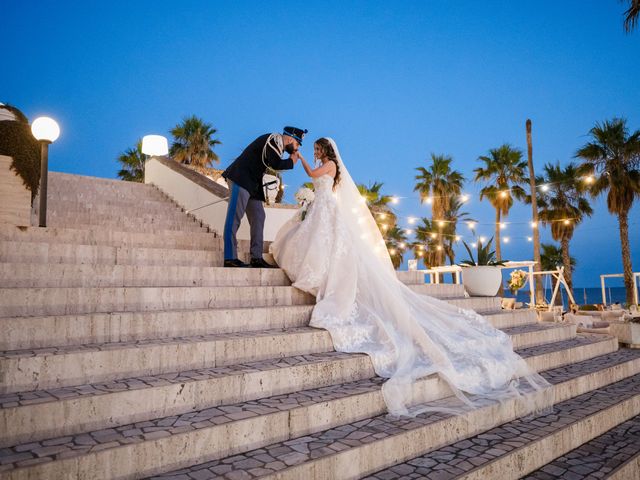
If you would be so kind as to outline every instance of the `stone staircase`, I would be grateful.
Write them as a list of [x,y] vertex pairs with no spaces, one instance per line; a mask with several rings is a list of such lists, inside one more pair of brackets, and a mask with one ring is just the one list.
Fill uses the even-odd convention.
[[[173,478],[177,479],[436,478],[553,478],[554,471],[564,478],[580,478],[579,450],[618,433],[626,425],[640,425],[640,351],[619,349],[615,337],[577,334],[571,325],[538,323],[533,311],[501,311],[498,298],[466,298],[459,285],[426,285],[416,272],[399,272],[399,278],[413,289],[483,313],[492,324],[510,335],[518,352],[553,384],[556,405],[554,413],[523,419],[519,403],[491,404],[456,418],[438,413],[398,419],[386,416],[378,378],[365,355],[334,352],[328,332],[307,327],[315,299],[293,288],[281,270],[222,269],[222,238],[196,222],[152,186],[54,173],[50,175],[49,228],[0,228],[0,479]],[[581,470],[586,474],[638,475],[640,444],[625,445],[625,458],[612,469],[604,452],[598,455],[599,466]],[[424,401],[448,403],[451,390],[437,378],[424,378],[418,383]],[[249,245],[241,240],[240,249],[246,259]]]

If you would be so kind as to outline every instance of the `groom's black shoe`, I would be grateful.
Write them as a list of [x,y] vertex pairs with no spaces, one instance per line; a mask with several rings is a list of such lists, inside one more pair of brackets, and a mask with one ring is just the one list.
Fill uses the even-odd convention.
[[224,267],[232,267],[247,268],[250,266],[249,265],[237,259],[233,259],[229,260],[224,260]]
[[279,268],[275,266],[268,263],[263,259],[262,258],[256,259],[257,258],[252,258],[250,264],[252,268]]

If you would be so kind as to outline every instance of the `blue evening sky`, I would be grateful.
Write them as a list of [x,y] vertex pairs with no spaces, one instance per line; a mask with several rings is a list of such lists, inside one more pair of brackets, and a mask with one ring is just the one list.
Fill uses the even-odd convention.
[[[310,129],[309,137],[334,136],[355,180],[364,183],[384,181],[384,192],[404,197],[398,208],[399,215],[431,216],[412,191],[416,166],[423,165],[431,152],[453,155],[454,166],[470,178],[478,156],[506,141],[526,151],[525,119],[533,120],[534,160],[538,173],[545,162],[569,162],[595,122],[618,116],[626,116],[632,129],[640,129],[640,30],[628,35],[622,30],[622,5],[617,0],[512,2],[506,1],[309,1],[305,2],[247,1],[137,1],[133,2],[6,1],[2,5],[0,101],[20,107],[31,119],[44,113],[58,119],[63,132],[50,151],[51,170],[114,178],[118,169],[117,155],[146,133],[165,134],[186,115],[197,114],[219,129],[221,167],[225,167],[256,136],[292,124]],[[578,228],[570,247],[579,264],[574,278],[576,286],[597,286],[599,274],[622,271],[617,223],[601,200],[595,202],[596,215]],[[512,241],[503,248],[506,259],[531,259],[530,227],[514,224],[506,229]],[[477,197],[479,186],[469,182],[465,190],[473,196],[467,210],[480,222],[493,222],[493,209]],[[630,233],[635,271],[640,270],[640,205],[632,209]],[[286,175],[288,201],[305,178],[301,167]],[[515,206],[508,221],[529,222],[530,207]],[[308,141],[302,151],[312,158],[312,141]],[[484,224],[478,233],[491,236],[492,227]]]

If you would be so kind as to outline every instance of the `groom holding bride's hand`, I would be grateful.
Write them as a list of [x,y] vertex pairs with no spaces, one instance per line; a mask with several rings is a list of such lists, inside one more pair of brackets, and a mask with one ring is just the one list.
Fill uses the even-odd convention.
[[[263,177],[267,169],[280,170],[291,170],[299,159],[298,150],[307,131],[294,127],[285,127],[282,134],[275,133],[262,135],[252,142],[222,174],[228,183],[230,195],[224,229],[224,267],[276,268],[263,260],[263,235],[265,216],[263,204],[265,200]],[[237,243],[236,234],[245,212],[249,221],[251,242],[250,249],[251,259],[249,266],[237,258]],[[289,158],[282,158],[285,152],[289,154]]]

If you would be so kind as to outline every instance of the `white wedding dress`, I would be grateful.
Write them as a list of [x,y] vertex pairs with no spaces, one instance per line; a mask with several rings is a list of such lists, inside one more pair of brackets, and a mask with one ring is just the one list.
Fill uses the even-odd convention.
[[[454,414],[484,404],[486,399],[504,400],[515,397],[529,399],[535,397],[530,392],[543,389],[549,385],[541,376],[531,370],[523,359],[514,352],[509,336],[493,327],[480,315],[428,296],[417,294],[398,280],[379,230],[341,159],[335,143],[331,141],[338,158],[341,180],[334,193],[332,177],[326,175],[313,179],[315,196],[303,221],[300,212],[281,228],[271,246],[271,252],[279,266],[286,272],[294,286],[317,297],[310,325],[330,332],[336,351],[361,352],[370,356],[376,373],[387,380],[383,386],[383,394],[389,413],[396,415],[414,415],[427,411],[443,411]],[[415,404],[415,380],[435,373],[445,381],[459,400]],[[540,395],[535,395],[539,399],[530,405],[530,411],[541,410]]]

